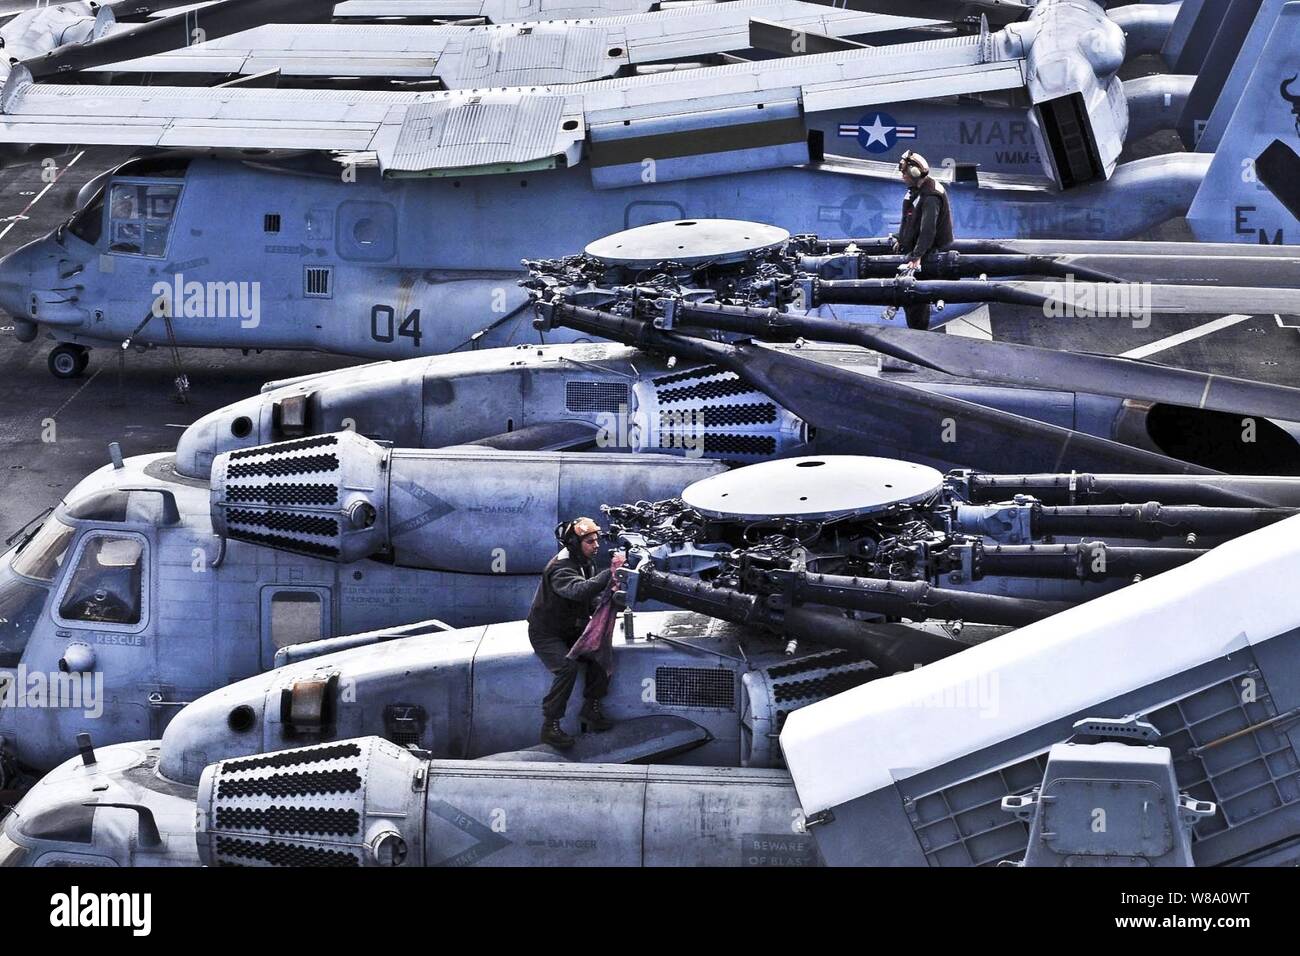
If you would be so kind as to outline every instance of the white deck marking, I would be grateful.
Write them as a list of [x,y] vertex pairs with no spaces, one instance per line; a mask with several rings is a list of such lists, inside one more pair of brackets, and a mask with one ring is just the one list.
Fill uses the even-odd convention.
[[47,184],[28,204],[0,233],[0,239],[4,238],[17,223],[25,220],[27,213],[43,198],[53,185],[55,185],[65,172],[69,169],[84,155],[84,151],[76,154],[68,164],[60,169],[52,181]]
[[1230,314],[1200,325],[1122,353],[1120,357],[1140,359],[1237,324],[1251,318],[1251,315]]
[[991,318],[988,306],[982,306],[968,314],[958,317],[946,323],[943,327],[944,331],[949,334],[989,341],[993,340],[991,328]]

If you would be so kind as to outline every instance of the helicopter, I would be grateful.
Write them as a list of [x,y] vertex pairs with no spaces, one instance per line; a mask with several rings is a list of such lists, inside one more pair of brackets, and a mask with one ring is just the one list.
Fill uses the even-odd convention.
[[[581,208],[581,228],[596,236],[648,222],[705,214],[779,220],[799,231],[883,235],[899,189],[892,165],[828,155],[801,117],[879,97],[868,77],[889,85],[891,102],[902,102],[900,71],[918,67],[905,44],[543,89],[404,94],[321,90],[66,88],[10,77],[0,137],[10,142],[125,140],[150,145],[313,150],[297,159],[236,160],[175,152],[131,161],[84,195],[68,224],[0,261],[0,302],[14,317],[17,338],[31,342],[45,326],[60,343],[50,354],[51,371],[64,378],[82,374],[90,344],[325,349],[372,359],[530,341],[525,300],[513,284],[521,254],[561,254],[564,231],[520,226],[567,221]],[[1024,63],[1081,56],[1073,37],[1090,29],[1117,41],[1096,46],[1103,63],[1079,63],[1086,92],[1050,89],[1043,71],[1030,72],[1030,125],[1040,133],[1077,120],[1092,130],[1085,138],[1047,136],[1056,146],[1039,150],[1052,179],[949,174],[959,235],[1095,237],[1129,236],[1186,210],[1211,165],[1232,163],[1226,154],[1156,156],[1116,165],[1124,128],[1123,88],[1111,72],[1124,46],[1099,9],[1048,2],[1002,31],[928,43],[915,94],[1024,87],[1019,61],[980,53],[1035,33]],[[435,131],[462,129],[451,117],[501,126],[484,141],[413,147]],[[1274,71],[1287,69],[1287,56],[1263,61],[1241,106],[1244,114],[1272,92]],[[208,120],[193,126],[176,112],[215,110],[243,131],[217,145]],[[710,112],[688,98],[712,76],[749,92],[723,93]],[[327,162],[317,151],[330,148],[371,154],[379,168]],[[1241,181],[1216,189],[1216,203],[1257,189]],[[247,123],[249,109],[268,120],[291,111],[296,123]],[[75,131],[55,118],[73,102],[80,112]],[[1295,21],[1283,15],[1273,33],[1284,46]],[[237,215],[230,197],[265,197]],[[627,105],[632,90],[643,91],[647,103]],[[794,98],[767,102],[779,86]],[[711,128],[709,136],[695,136],[693,123]]]

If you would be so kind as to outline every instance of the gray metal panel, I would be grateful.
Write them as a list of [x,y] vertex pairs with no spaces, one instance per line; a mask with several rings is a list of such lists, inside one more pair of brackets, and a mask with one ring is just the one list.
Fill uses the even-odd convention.
[[186,72],[251,73],[277,68],[287,75],[377,75],[427,78],[433,76],[447,42],[465,33],[465,28],[438,26],[402,25],[270,24],[169,52],[95,67],[96,72]]
[[[917,775],[834,808],[835,822],[815,831],[823,853],[832,865],[851,863],[887,864],[907,860],[917,846],[931,866],[988,865],[1022,856],[1028,839],[1027,824],[1000,810],[1001,795],[1027,793],[1041,782],[1049,746],[1071,736],[1073,721],[1087,715],[1137,714],[1151,721],[1161,732],[1160,744],[1173,752],[1179,787],[1198,799],[1216,802],[1217,813],[1199,822],[1193,831],[1193,850],[1198,866],[1223,863],[1294,833],[1300,810],[1300,767],[1282,710],[1274,700],[1264,678],[1294,660],[1300,635],[1292,634],[1266,642],[1274,666],[1263,671],[1255,667],[1249,652],[1241,651],[1194,668],[979,752]],[[896,806],[907,815],[907,827],[885,827],[878,819],[883,807]],[[869,805],[876,823],[858,832],[849,824]]]
[[526,163],[562,154],[574,140],[573,130],[566,137],[561,127],[565,104],[564,98],[545,95],[473,97],[466,100],[425,102],[413,105],[407,111],[388,169],[396,172]]
[[[409,94],[357,91],[272,90],[104,87],[76,87],[23,83],[15,70],[6,89],[5,114],[0,126],[0,139],[9,142],[49,142],[53,140],[95,144],[368,150],[385,123],[401,123],[401,111],[390,115],[392,109],[412,102]],[[12,95],[15,86],[21,87],[21,95]]]

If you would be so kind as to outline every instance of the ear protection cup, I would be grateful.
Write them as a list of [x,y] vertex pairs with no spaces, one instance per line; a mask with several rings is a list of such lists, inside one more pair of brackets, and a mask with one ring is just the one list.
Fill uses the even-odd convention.
[[574,534],[574,521],[570,520],[556,525],[554,532],[557,541],[566,547],[571,547],[576,544],[576,537]]
[[918,154],[911,150],[906,150],[900,159],[900,169],[913,179],[922,179],[929,173],[928,163]]

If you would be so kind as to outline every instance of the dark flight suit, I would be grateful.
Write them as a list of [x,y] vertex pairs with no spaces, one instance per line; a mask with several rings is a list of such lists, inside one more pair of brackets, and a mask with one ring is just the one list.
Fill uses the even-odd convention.
[[[932,251],[944,250],[953,244],[953,223],[949,198],[943,185],[928,176],[916,187],[909,188],[903,202],[900,228],[897,239],[900,253],[910,259],[921,259]],[[916,329],[929,329],[930,308],[927,303],[904,308],[909,327]]]
[[573,558],[566,549],[547,564],[527,618],[529,639],[536,654],[555,676],[550,690],[543,701],[543,713],[547,720],[563,718],[579,672],[585,670],[584,699],[599,700],[607,694],[609,679],[603,668],[593,660],[569,660],[566,655],[580,636],[590,618],[595,600],[609,583],[611,572],[607,569],[595,574],[592,562]]

